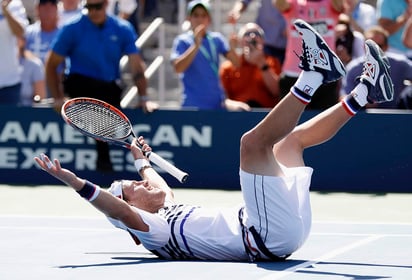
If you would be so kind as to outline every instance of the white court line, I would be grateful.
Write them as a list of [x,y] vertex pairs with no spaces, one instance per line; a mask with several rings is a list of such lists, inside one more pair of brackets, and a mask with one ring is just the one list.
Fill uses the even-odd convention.
[[377,234],[383,237],[412,237],[412,233],[408,234],[409,233],[382,233],[384,234],[378,233],[348,233],[328,232],[313,232],[309,234],[311,235],[324,236],[345,236],[343,237],[351,236],[355,236],[359,237],[366,236],[377,235]]
[[[105,220],[104,214],[93,216],[79,216],[73,215],[75,216],[66,215],[62,216],[56,215],[45,215],[41,214],[37,215],[19,214],[0,214],[0,219],[4,218],[8,219],[9,218],[14,218],[18,219],[22,218],[43,219],[69,219],[92,220]],[[360,224],[361,225],[401,225],[412,226],[412,223],[404,222],[386,222],[370,221],[372,222],[364,221],[350,221],[344,220],[346,221],[332,220],[314,220],[311,224],[334,224],[345,225],[349,224],[356,225]]]
[[[14,214],[0,214],[0,219],[4,218],[8,219],[9,218],[14,218],[18,219],[22,218],[37,219],[70,219],[91,220],[103,220],[107,219],[102,215],[104,214],[93,216],[74,216],[66,215],[62,216],[56,215],[40,215]],[[412,223],[402,222],[382,222],[374,221],[376,222],[370,221],[372,222],[364,221],[350,221],[344,220],[346,221],[332,220],[314,220],[311,224],[332,224],[345,225],[349,224],[356,225],[360,224],[361,225],[393,225],[408,226],[412,226]]]
[[349,224],[352,225],[401,225],[412,226],[412,223],[406,222],[388,222],[368,221],[341,221],[335,220],[337,221],[331,220],[315,220],[314,222],[313,220],[313,224],[332,224],[345,225]]
[[305,262],[295,266],[289,268],[273,275],[271,274],[260,279],[263,280],[268,280],[279,279],[288,275],[292,274],[298,270],[303,268],[308,267],[317,263],[326,261],[336,256],[356,248],[375,241],[385,236],[386,235],[373,235],[358,241],[342,247],[336,249],[319,257],[314,260]]
[[37,230],[44,231],[46,230],[50,232],[51,231],[72,231],[93,232],[97,232],[104,231],[113,232],[117,232],[120,230],[118,229],[110,226],[107,228],[102,228],[104,227],[99,228],[87,227],[89,228],[79,227],[56,227],[44,226],[46,227],[38,226],[0,226],[0,230],[16,230],[14,229],[21,230]]

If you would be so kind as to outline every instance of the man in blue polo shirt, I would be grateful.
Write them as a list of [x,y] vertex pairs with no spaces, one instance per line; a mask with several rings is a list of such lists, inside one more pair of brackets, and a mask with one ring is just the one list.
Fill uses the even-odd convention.
[[[65,100],[65,95],[71,98],[85,96],[100,99],[120,108],[122,89],[119,83],[120,79],[119,63],[122,56],[128,55],[130,68],[139,93],[139,106],[146,111],[152,111],[147,102],[147,81],[144,75],[144,63],[135,44],[137,36],[132,26],[126,21],[107,14],[106,9],[109,0],[87,0],[85,6],[87,11],[75,20],[62,27],[51,46],[51,51],[45,64],[47,85],[54,99],[54,108],[59,111]],[[109,148],[107,144],[97,141],[97,159],[96,166],[99,171],[111,171],[112,167],[109,155]],[[57,71],[59,65],[64,62],[67,57],[71,64],[67,67],[62,87],[60,83],[61,79]]]

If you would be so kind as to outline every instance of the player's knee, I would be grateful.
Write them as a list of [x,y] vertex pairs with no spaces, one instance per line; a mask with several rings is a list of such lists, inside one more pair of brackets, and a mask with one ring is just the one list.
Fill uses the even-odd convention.
[[256,153],[264,148],[262,144],[262,139],[256,132],[252,130],[247,132],[241,137],[240,146],[241,154],[252,153]]

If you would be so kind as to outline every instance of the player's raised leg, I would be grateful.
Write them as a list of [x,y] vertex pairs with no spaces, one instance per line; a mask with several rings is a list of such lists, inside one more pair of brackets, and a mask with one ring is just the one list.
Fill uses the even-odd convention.
[[304,166],[302,153],[305,148],[320,144],[328,140],[335,135],[344,124],[362,108],[369,103],[378,103],[391,101],[393,97],[393,85],[390,76],[390,67],[387,58],[377,44],[373,40],[369,40],[364,43],[366,51],[363,72],[360,77],[360,82],[351,93],[341,102],[295,128],[290,134],[279,143],[274,146],[276,158],[283,164],[289,167]]
[[298,20],[294,23],[297,30],[302,37],[302,53],[300,57],[301,62],[299,66],[303,71],[289,93],[268,114],[262,121],[251,130],[243,135],[241,141],[241,159],[240,161],[241,169],[247,172],[256,174],[278,176],[283,174],[272,152],[273,145],[290,133],[295,127],[305,107],[311,100],[311,98],[319,86],[323,83],[327,83],[335,81],[341,78],[345,73],[344,66],[337,56],[329,47],[319,34],[308,24],[302,20]]

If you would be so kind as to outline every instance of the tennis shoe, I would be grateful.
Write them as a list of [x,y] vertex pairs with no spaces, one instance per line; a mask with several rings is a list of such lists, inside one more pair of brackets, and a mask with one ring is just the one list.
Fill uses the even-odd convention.
[[302,38],[302,54],[299,56],[300,60],[299,68],[305,71],[315,71],[321,73],[323,76],[323,83],[329,83],[338,80],[346,74],[345,68],[343,64],[336,54],[332,51],[318,32],[312,27],[311,25],[300,19],[298,19],[293,22],[295,27]]
[[380,103],[389,101],[393,100],[394,92],[393,84],[390,75],[390,65],[388,59],[378,45],[374,41],[369,39],[365,43],[365,61],[363,65],[363,69],[362,73],[360,77],[360,82],[366,85],[368,89],[368,94],[367,99],[369,103]]

